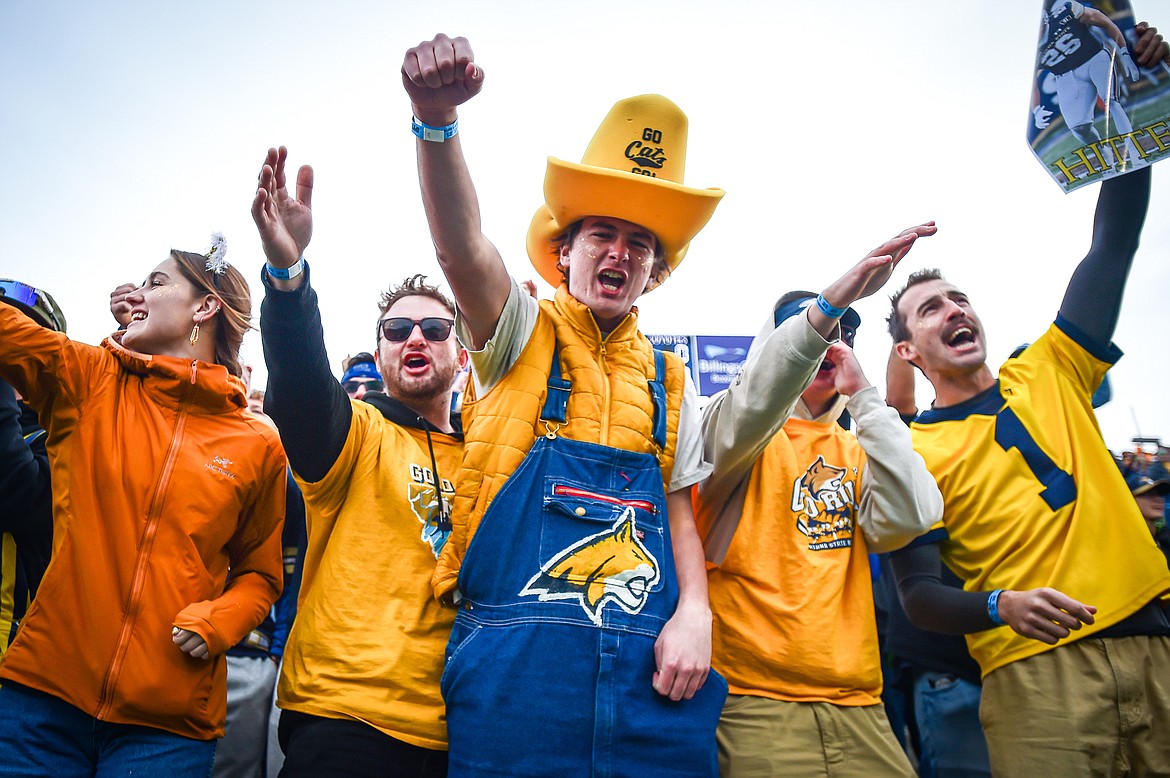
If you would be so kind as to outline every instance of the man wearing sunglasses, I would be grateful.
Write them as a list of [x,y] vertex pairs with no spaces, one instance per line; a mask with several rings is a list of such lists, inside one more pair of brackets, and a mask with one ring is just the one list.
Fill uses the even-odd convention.
[[[708,581],[713,618],[713,663],[727,679],[731,690],[718,729],[720,772],[723,776],[753,775],[796,776],[833,774],[835,757],[847,752],[852,774],[914,777],[914,770],[891,729],[881,701],[882,678],[868,554],[900,547],[926,531],[942,516],[941,496],[921,457],[913,451],[909,431],[865,377],[852,349],[860,317],[850,306],[841,313],[838,339],[817,363],[798,360],[791,349],[811,329],[805,312],[818,305],[816,293],[796,290],[781,297],[753,343],[744,369],[731,387],[713,398],[704,412],[705,452],[715,471],[697,490],[695,509],[708,560]],[[932,235],[934,225],[919,225],[877,248],[870,256],[904,255],[919,236]],[[856,437],[838,423],[846,408],[857,424]]]
[[367,392],[384,392],[384,384],[378,370],[376,358],[368,352],[361,352],[345,361],[341,383],[347,394],[352,399],[363,399]]
[[453,333],[455,306],[420,274],[383,293],[374,332],[377,373],[386,392],[366,391],[361,400],[351,399],[329,370],[319,309],[303,254],[312,234],[312,169],[305,165],[298,173],[295,199],[287,195],[285,177],[286,149],[268,151],[252,210],[266,254],[261,330],[269,378],[264,408],[277,425],[305,500],[308,537],[298,615],[287,642],[278,690],[280,744],[286,756],[281,776],[446,776],[447,732],[439,686],[444,649],[455,614],[437,602],[430,583],[437,559],[450,534],[450,501],[462,453],[460,416],[451,411],[453,381],[468,359]]

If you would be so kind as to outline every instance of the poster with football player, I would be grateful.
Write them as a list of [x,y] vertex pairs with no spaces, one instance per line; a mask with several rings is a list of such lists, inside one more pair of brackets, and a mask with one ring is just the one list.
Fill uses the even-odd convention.
[[1033,93],[1028,119],[1028,142],[1039,161],[1066,192],[1150,164],[1170,154],[1170,67],[1160,61],[1146,68],[1139,43],[1145,28],[1137,28],[1129,0],[1043,0]]

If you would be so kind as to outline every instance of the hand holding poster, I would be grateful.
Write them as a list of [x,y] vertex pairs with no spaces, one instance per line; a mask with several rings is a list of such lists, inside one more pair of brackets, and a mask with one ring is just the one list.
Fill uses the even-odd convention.
[[1136,25],[1128,0],[1043,0],[1034,87],[1028,121],[1028,140],[1036,156],[1065,192],[1135,169],[1170,155],[1170,54],[1166,43],[1144,23]]

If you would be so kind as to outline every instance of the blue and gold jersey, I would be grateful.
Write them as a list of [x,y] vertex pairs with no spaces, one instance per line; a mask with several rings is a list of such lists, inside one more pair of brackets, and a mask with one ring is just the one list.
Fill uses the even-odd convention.
[[[964,580],[967,591],[1051,587],[1097,609],[1096,623],[1074,634],[1080,639],[1117,623],[1156,598],[1170,593],[1170,574],[1109,451],[1105,448],[1089,398],[1121,351],[1114,346],[1093,352],[1073,325],[1059,317],[1046,333],[1019,356],[1002,365],[997,385],[960,405],[926,411],[912,425],[914,444],[937,481],[944,500],[944,525],[950,538],[942,546],[944,561]],[[1049,650],[1051,646],[1019,635],[1005,627],[968,635],[968,644],[984,675],[1003,665]]]
[[1057,75],[1066,73],[1085,63],[1103,49],[1102,45],[1093,35],[1092,31],[1077,18],[1078,14],[1073,8],[1073,3],[1058,1],[1042,17],[1041,39],[1037,57],[1037,69],[1046,69]]

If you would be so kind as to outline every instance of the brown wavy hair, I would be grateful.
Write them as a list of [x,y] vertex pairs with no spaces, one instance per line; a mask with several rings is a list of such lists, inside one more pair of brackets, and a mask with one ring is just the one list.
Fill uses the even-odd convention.
[[405,297],[414,296],[428,297],[442,304],[451,314],[453,318],[456,314],[456,305],[436,286],[426,283],[427,276],[423,274],[416,274],[407,278],[400,284],[392,287],[387,292],[382,292],[379,304],[380,316],[385,316],[386,312],[399,300]]
[[251,329],[251,300],[250,289],[242,274],[229,264],[221,275],[206,269],[207,256],[200,254],[172,249],[171,255],[185,278],[192,283],[201,294],[211,294],[221,302],[220,319],[216,328],[215,362],[226,367],[230,373],[238,377],[242,376],[243,371],[239,353],[244,334]]

